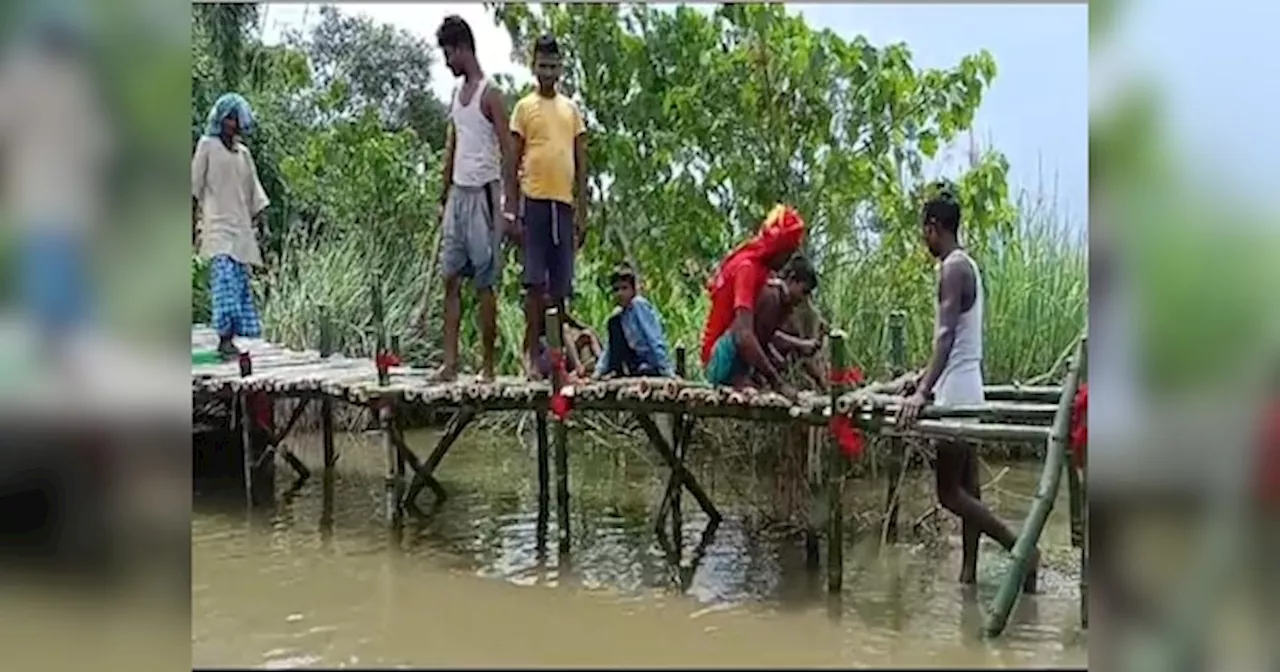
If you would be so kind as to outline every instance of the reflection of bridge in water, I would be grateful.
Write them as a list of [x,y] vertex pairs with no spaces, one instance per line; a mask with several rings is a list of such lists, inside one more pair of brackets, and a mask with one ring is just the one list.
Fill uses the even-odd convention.
[[[696,420],[711,417],[821,426],[847,419],[851,428],[891,436],[891,454],[901,452],[905,437],[953,437],[983,442],[1046,441],[1045,467],[1028,520],[1013,552],[1014,560],[988,615],[987,630],[994,635],[1003,629],[1056,494],[1061,473],[1067,471],[1071,494],[1072,539],[1085,563],[1084,492],[1080,470],[1067,463],[1065,443],[1078,376],[1072,361],[1064,386],[987,386],[985,404],[966,407],[927,407],[912,428],[896,428],[897,398],[886,393],[885,383],[852,388],[836,383],[829,394],[803,393],[794,401],[775,393],[733,390],[677,378],[637,378],[567,385],[558,374],[548,383],[506,377],[487,383],[473,378],[447,383],[430,382],[426,370],[400,366],[392,357],[352,358],[330,352],[328,329],[322,326],[320,350],[296,351],[261,341],[243,342],[248,351],[236,362],[192,366],[195,422],[223,435],[221,446],[238,445],[236,450],[213,450],[240,463],[250,507],[274,498],[276,456],[285,460],[305,482],[310,470],[282,444],[308,407],[319,405],[326,487],[331,487],[335,453],[332,403],[336,400],[376,411],[386,453],[385,512],[394,530],[402,527],[405,513],[424,517],[416,502],[424,488],[434,493],[433,508],[444,503],[448,494],[432,474],[476,416],[489,411],[529,410],[536,414],[539,547],[544,547],[550,514],[551,474],[555,473],[558,550],[565,562],[570,550],[568,439],[572,413],[591,411],[625,412],[633,415],[670,471],[654,530],[678,571],[677,582],[686,589],[723,516],[684,464]],[[844,482],[849,462],[834,441],[811,441],[808,452],[811,502],[806,534],[810,567],[819,569],[819,538],[827,538],[827,590],[837,596],[843,584]],[[413,407],[451,414],[442,437],[424,461],[406,443],[395,416]],[[683,550],[666,529],[683,530],[681,497],[686,490],[697,502],[708,521],[689,566],[683,566]],[[904,459],[898,453],[891,462],[886,507],[888,537],[896,535],[897,495]],[[192,353],[214,349],[218,337],[209,329],[192,330]],[[832,368],[842,369],[845,360],[843,335],[837,332],[830,336]],[[297,402],[282,429],[275,426],[275,401]],[[555,310],[548,314],[553,349],[558,346]],[[1086,597],[1085,571],[1081,571],[1082,621]],[[677,349],[677,369],[683,372],[684,349]]]

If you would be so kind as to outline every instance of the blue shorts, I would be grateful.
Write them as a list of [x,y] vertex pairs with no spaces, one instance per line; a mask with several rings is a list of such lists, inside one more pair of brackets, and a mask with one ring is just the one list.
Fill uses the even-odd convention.
[[730,330],[721,335],[714,345],[706,369],[706,378],[711,384],[719,386],[731,386],[735,380],[750,371],[750,367],[739,355],[736,338]]
[[526,198],[523,203],[524,238],[523,243],[524,283],[526,287],[544,288],[556,302],[572,297],[575,267],[575,241],[574,210],[571,205],[558,201]]
[[501,278],[501,230],[496,224],[499,202],[499,186],[496,181],[487,185],[474,187],[453,185],[445,205],[443,221],[442,250],[442,268],[445,278],[460,277],[470,278],[477,289],[491,289]]

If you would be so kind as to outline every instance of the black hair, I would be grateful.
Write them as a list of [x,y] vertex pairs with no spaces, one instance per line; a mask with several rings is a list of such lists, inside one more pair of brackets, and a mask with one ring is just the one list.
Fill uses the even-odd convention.
[[943,185],[925,204],[923,210],[924,223],[935,225],[953,234],[958,233],[961,223],[961,209],[953,190],[949,187]]
[[473,53],[475,52],[475,43],[472,31],[466,21],[457,15],[450,15],[445,17],[437,31],[436,36],[439,47],[465,48]]
[[610,286],[621,281],[629,283],[634,288],[636,284],[637,275],[635,270],[629,263],[623,262],[616,265],[609,277]]
[[555,37],[550,34],[544,34],[539,37],[535,43],[533,53],[535,57],[540,54],[547,56],[561,56],[560,46]]
[[782,277],[787,280],[794,280],[802,283],[809,287],[810,293],[818,288],[818,279],[817,272],[808,258],[802,254],[795,254],[787,261],[782,270]]

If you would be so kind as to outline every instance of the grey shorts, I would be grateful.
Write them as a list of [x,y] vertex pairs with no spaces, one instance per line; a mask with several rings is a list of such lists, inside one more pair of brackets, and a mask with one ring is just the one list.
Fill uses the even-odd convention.
[[501,277],[501,228],[497,226],[500,187],[497,181],[478,187],[453,185],[445,205],[443,221],[442,252],[443,275],[447,278],[459,276],[470,278],[478,289],[491,289]]

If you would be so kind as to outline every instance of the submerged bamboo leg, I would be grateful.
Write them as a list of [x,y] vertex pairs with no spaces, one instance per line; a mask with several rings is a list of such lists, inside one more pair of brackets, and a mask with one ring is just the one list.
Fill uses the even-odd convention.
[[821,564],[820,541],[828,522],[829,517],[825,473],[827,439],[810,431],[807,449],[806,470],[809,499],[805,539],[806,547],[806,566],[816,576]]
[[[670,490],[671,496],[671,528],[672,540],[676,548],[678,556],[683,552],[682,488],[676,487]],[[686,438],[683,429],[687,419],[683,414],[676,414],[674,418],[672,435],[673,449],[677,460],[683,470],[686,460]],[[686,374],[686,349],[681,345],[676,348],[676,375],[683,380]]]
[[535,416],[536,436],[538,495],[538,507],[536,527],[536,546],[540,557],[545,557],[550,509],[550,462],[547,415],[545,411],[537,411]]
[[444,434],[433,451],[423,463],[417,464],[416,459],[401,440],[401,454],[412,463],[415,474],[407,489],[403,501],[406,506],[415,502],[424,487],[430,488],[436,497],[436,504],[442,503],[447,497],[447,493],[434,475],[435,470],[477,414],[469,409],[463,409],[454,414],[446,426]]
[[[899,505],[899,491],[905,466],[904,461],[904,439],[898,436],[888,438],[888,449],[886,457],[886,470],[887,482],[886,486],[884,540],[889,543],[896,543],[898,539]],[[888,322],[889,340],[889,373],[891,379],[896,379],[906,373],[905,334],[905,324],[906,314],[902,311],[893,311],[889,316]]]
[[722,516],[711,499],[697,481],[679,461],[671,447],[666,441],[656,424],[651,417],[643,413],[636,413],[634,415],[653,446],[668,465],[678,476],[681,483],[689,491],[709,518],[718,523],[722,521]]
[[[843,546],[844,542],[843,485],[848,464],[837,441],[829,441],[830,448],[827,452],[826,486],[828,498],[828,593],[838,593],[842,590],[843,576]],[[846,365],[845,334],[837,329],[830,334],[831,365],[835,371],[843,370]],[[834,409],[835,400],[844,392],[842,383],[835,383],[831,386],[832,404]]]
[[1045,464],[1030,512],[1012,551],[1012,564],[991,604],[984,628],[987,636],[997,636],[1003,632],[1015,602],[1020,593],[1030,560],[1054,503],[1063,470],[1066,466],[1066,447],[1074,400],[1078,386],[1081,368],[1085,365],[1087,336],[1082,336],[1077,344],[1074,356],[1068,365],[1067,372],[1046,452]]
[[[567,421],[560,420],[555,423],[553,437],[556,468],[557,521],[558,529],[558,550],[561,555],[568,554],[571,545],[568,450],[567,446],[568,430]],[[545,320],[548,346],[553,352],[561,353],[563,345],[563,335],[560,312],[554,307],[547,310]],[[552,384],[553,394],[558,394],[565,383],[559,366],[552,373]]]
[[[393,399],[381,395],[375,402],[386,460],[385,491],[385,511],[388,522],[397,529],[402,521],[401,490],[403,483],[401,472],[403,466],[393,435],[393,424],[394,420]],[[387,350],[387,338],[383,303],[381,294],[382,288],[381,272],[375,269],[370,290],[375,336],[375,363],[379,387],[388,387],[390,380],[389,372],[382,357]]]
[[[254,490],[254,476],[256,457],[255,445],[256,437],[254,430],[254,415],[251,403],[251,393],[246,392],[238,395],[239,418],[242,444],[244,484],[247,507],[251,510],[255,505]],[[241,379],[252,375],[252,362],[248,354],[241,355],[239,362],[239,371]]]

